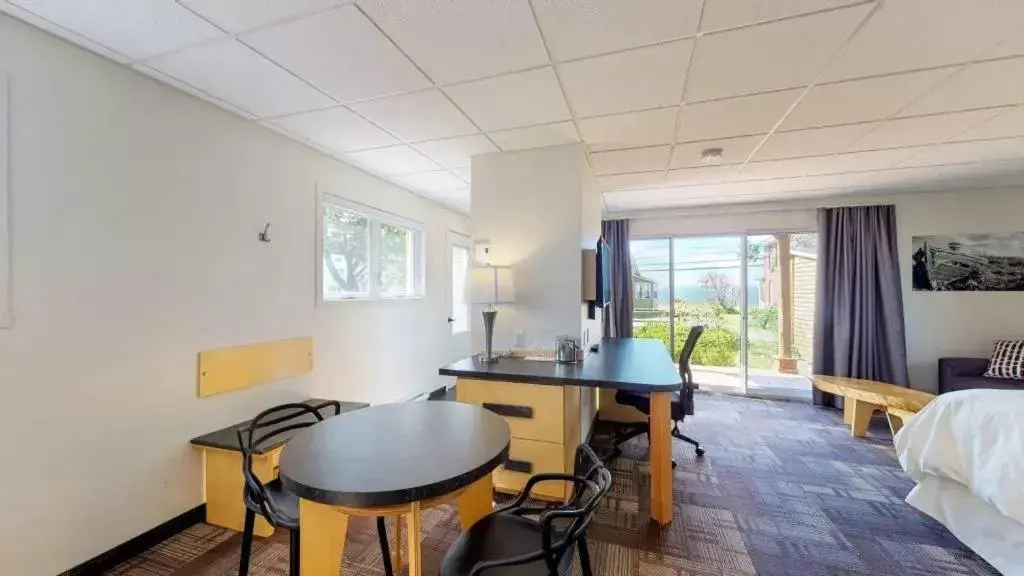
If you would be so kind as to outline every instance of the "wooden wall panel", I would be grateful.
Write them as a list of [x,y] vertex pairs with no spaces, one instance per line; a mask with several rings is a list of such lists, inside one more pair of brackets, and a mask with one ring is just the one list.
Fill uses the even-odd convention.
[[247,387],[264,382],[311,372],[313,367],[313,339],[309,337],[301,337],[205,351],[199,353],[198,366],[198,396],[203,397]]

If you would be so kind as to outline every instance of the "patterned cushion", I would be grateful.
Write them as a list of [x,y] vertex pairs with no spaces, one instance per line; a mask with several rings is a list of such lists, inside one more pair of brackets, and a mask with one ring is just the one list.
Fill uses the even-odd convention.
[[985,375],[986,377],[1006,379],[1024,379],[1024,340],[996,340],[995,348]]

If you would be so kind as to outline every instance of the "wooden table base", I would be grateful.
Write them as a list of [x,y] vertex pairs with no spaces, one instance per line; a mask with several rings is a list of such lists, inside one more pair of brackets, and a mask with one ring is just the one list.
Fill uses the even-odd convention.
[[408,576],[422,576],[422,511],[454,501],[458,507],[461,527],[464,531],[492,511],[493,505],[493,485],[491,475],[487,475],[468,487],[428,500],[399,505],[378,507],[351,507],[326,505],[300,498],[299,509],[300,531],[300,566],[301,576],[332,576],[341,574],[344,549],[349,517],[354,516],[393,517],[396,521],[395,544],[392,550],[392,567],[396,575],[404,568],[401,548],[403,516],[408,530]]
[[650,393],[650,424],[649,428],[650,448],[651,490],[651,515],[659,524],[664,525],[671,523],[673,518],[672,485],[672,456],[670,431],[671,427],[671,393]]

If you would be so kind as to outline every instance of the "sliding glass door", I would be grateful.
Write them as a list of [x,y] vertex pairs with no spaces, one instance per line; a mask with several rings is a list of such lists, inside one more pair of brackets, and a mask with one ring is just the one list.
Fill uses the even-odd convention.
[[813,322],[815,262],[813,234],[776,234],[636,239],[632,241],[634,308],[634,336],[661,339],[677,358],[693,325],[706,326],[690,360],[696,383],[708,389],[743,394],[804,397],[810,395],[809,369]]

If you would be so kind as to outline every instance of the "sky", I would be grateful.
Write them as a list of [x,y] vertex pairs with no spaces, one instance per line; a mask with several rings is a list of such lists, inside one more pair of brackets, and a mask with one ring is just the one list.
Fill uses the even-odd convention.
[[[710,294],[698,286],[699,279],[710,272],[724,273],[736,286],[740,286],[740,264],[744,261],[740,257],[741,237],[716,237],[678,238],[673,239],[674,245],[676,298],[694,301],[702,301],[710,298]],[[631,255],[643,275],[657,283],[660,301],[669,302],[669,239],[658,239],[630,241]],[[759,258],[754,262],[748,263],[748,301],[756,303],[759,295],[758,287],[764,276],[763,258]],[[773,236],[749,236],[749,244],[762,246],[760,254],[764,254],[764,244]]]

